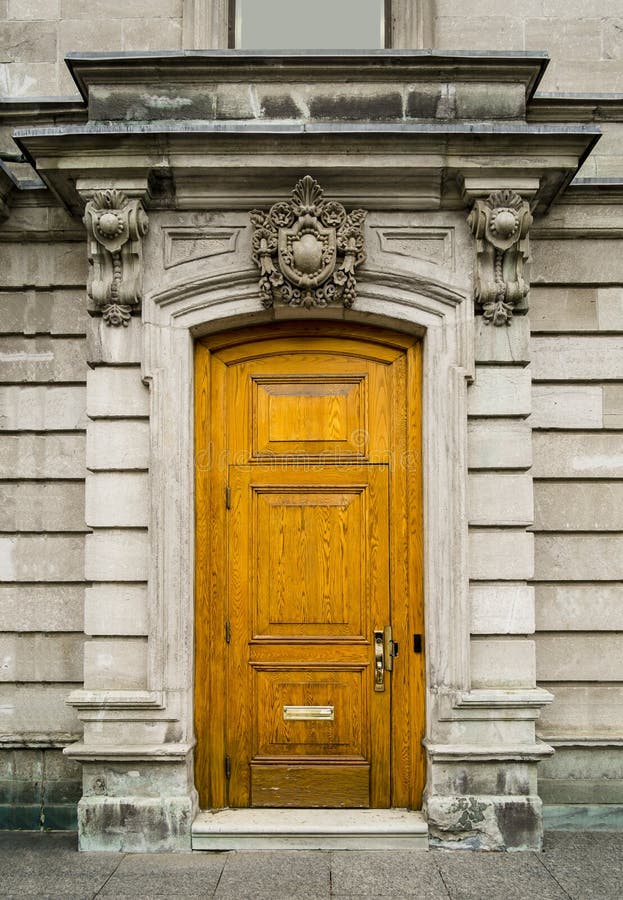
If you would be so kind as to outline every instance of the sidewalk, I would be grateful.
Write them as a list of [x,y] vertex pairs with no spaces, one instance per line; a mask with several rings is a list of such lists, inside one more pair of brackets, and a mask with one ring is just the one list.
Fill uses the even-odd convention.
[[220,900],[346,900],[350,898],[422,898],[428,900],[601,900],[620,900],[623,896],[623,833],[594,833],[548,832],[544,853],[404,852],[247,851],[243,852],[148,855],[78,853],[76,835],[67,833],[0,832],[0,898],[28,897],[90,900],[96,897],[121,898],[216,898]]

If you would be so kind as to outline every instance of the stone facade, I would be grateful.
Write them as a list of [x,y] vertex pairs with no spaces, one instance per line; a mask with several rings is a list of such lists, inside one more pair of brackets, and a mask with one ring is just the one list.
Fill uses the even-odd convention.
[[623,808],[623,567],[621,563],[623,442],[623,186],[621,10],[611,2],[587,16],[570,0],[526,0],[504,6],[483,0],[393,4],[393,48],[433,47],[435,51],[328,56],[264,55],[262,59],[228,53],[227,3],[208,0],[89,4],[89,15],[73,0],[0,1],[4,48],[0,135],[6,160],[0,170],[0,712],[0,826],[65,828],[78,818],[83,849],[188,849],[197,802],[193,778],[193,561],[192,358],[194,338],[222,328],[311,315],[314,311],[261,303],[249,212],[287,198],[298,179],[311,174],[348,209],[365,208],[366,259],[357,269],[357,297],[349,308],[330,302],[322,316],[396,327],[423,336],[427,728],[428,773],[424,803],[432,844],[495,849],[539,847],[543,823],[617,825]]

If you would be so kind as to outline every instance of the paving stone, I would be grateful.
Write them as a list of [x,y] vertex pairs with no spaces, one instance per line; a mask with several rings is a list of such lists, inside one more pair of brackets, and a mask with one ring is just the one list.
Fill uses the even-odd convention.
[[559,840],[546,842],[546,850],[541,856],[542,864],[572,900],[591,900],[621,897],[621,886],[623,882],[623,834],[612,835],[592,834],[581,834],[581,839],[567,842]]
[[331,876],[332,896],[343,900],[347,897],[414,897],[433,900],[449,897],[435,862],[434,854],[420,851],[372,851],[370,852],[335,852],[331,854]]
[[329,898],[331,890],[329,865],[330,857],[328,853],[295,851],[281,852],[250,851],[243,853],[232,853],[228,858],[215,895],[216,900],[242,900],[297,900],[304,897],[310,900],[323,900]]
[[118,867],[101,892],[101,896],[121,897],[190,896],[190,892],[202,897],[211,897],[217,886],[227,858],[227,854],[171,854],[132,854],[124,856]]
[[527,852],[518,854],[439,851],[435,851],[433,855],[452,900],[482,900],[486,898],[503,898],[509,900],[568,900],[564,892],[540,862],[539,854]]

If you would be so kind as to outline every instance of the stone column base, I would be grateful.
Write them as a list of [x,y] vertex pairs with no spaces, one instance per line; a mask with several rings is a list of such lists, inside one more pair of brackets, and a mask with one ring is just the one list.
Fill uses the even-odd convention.
[[517,796],[493,796],[487,795],[459,796],[444,796],[436,795],[427,798],[425,806],[429,830],[429,846],[433,848],[483,850],[538,850],[542,849],[543,831],[542,801],[537,795]]
[[187,759],[165,762],[142,758],[130,761],[91,760],[83,765],[83,796],[78,805],[79,850],[91,851],[158,852],[191,851],[191,826],[198,811],[198,797],[192,781],[192,765],[190,755]]
[[182,796],[153,799],[138,797],[113,798],[107,797],[83,797],[78,805],[79,850],[84,851],[162,852],[181,851],[191,851],[191,829],[197,806],[195,798]]

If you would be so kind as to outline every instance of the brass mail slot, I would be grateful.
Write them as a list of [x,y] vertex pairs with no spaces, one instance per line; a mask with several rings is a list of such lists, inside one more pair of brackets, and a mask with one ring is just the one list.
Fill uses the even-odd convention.
[[334,720],[334,706],[283,706],[283,720]]

